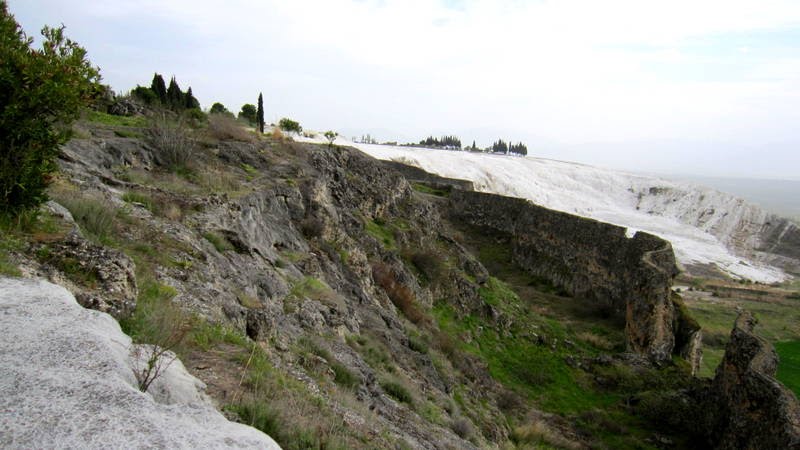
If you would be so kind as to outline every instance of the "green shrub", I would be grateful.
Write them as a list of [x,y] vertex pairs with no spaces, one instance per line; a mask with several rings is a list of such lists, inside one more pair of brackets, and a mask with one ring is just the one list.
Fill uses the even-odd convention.
[[302,132],[302,128],[298,122],[287,118],[282,118],[279,122],[279,128],[284,131],[289,132],[294,132],[298,133]]
[[46,189],[57,169],[57,159],[60,144],[66,141],[70,134],[68,125],[78,117],[80,111],[99,90],[99,71],[86,60],[86,51],[77,44],[64,36],[64,27],[55,28],[43,27],[43,44],[40,50],[31,49],[33,39],[27,37],[8,10],[7,3],[3,0],[0,5],[0,103],[2,110],[0,117],[0,146],[2,153],[0,160],[0,214],[13,216],[23,210],[35,208],[47,199]]

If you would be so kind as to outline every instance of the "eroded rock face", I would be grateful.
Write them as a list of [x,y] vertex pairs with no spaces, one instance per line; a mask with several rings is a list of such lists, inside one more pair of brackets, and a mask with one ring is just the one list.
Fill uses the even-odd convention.
[[716,449],[800,449],[800,405],[796,396],[774,378],[777,369],[778,357],[773,346],[752,332],[757,320],[748,312],[743,312],[737,319],[722,362],[718,368],[712,386],[708,410],[714,418],[715,427],[710,438]]
[[138,292],[135,274],[135,266],[132,260],[122,252],[92,243],[82,237],[76,232],[71,232],[63,240],[51,243],[46,248],[46,253],[40,252],[44,264],[51,266],[70,276],[82,279],[82,283],[74,287],[75,296],[79,304],[85,307],[107,313],[118,319],[126,317],[135,309]]
[[452,214],[460,220],[508,234],[512,240],[514,261],[532,274],[543,277],[566,290],[576,297],[595,302],[602,309],[625,318],[627,343],[630,351],[648,356],[657,361],[669,360],[675,349],[676,310],[671,298],[670,286],[678,271],[670,243],[650,234],[639,232],[632,238],[626,237],[624,228],[540,207],[522,199],[483,193],[454,190],[450,196]]

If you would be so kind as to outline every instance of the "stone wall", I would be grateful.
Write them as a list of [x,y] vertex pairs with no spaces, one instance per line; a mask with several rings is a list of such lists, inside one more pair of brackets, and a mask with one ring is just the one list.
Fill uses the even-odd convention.
[[[670,290],[671,284],[678,271],[670,243],[650,234],[639,232],[632,238],[626,237],[625,228],[537,206],[525,200],[477,192],[453,191],[450,197],[451,213],[457,220],[506,233],[512,237],[514,261],[521,267],[533,274],[545,278],[579,298],[595,302],[610,313],[625,317],[628,349],[658,361],[670,359],[673,353],[686,354],[694,349],[676,348],[676,334],[684,311],[672,302]],[[699,329],[685,330],[678,344],[696,346],[699,341],[694,335]]]
[[438,188],[445,188],[471,191],[475,189],[472,181],[459,179],[447,178],[434,174],[428,172],[420,168],[394,161],[386,160],[380,161],[384,166],[392,169],[400,173],[410,182],[422,183],[428,185]]

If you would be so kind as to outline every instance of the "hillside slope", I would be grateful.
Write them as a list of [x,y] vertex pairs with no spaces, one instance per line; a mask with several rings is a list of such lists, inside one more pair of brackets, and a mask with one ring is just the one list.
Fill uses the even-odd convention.
[[529,157],[516,157],[365,144],[353,144],[363,151],[378,158],[400,161],[446,177],[471,180],[477,190],[528,199],[542,206],[628,227],[631,236],[635,230],[647,231],[670,241],[680,262],[689,269],[712,264],[728,275],[763,282],[774,282],[787,278],[786,270],[796,273],[800,270],[800,231],[793,222],[776,216],[731,195],[686,182],[678,182],[573,163]]

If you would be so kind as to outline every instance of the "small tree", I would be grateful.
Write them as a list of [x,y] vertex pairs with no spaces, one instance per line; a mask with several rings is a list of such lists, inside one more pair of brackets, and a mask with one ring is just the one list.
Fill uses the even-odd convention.
[[329,142],[329,146],[330,148],[333,144],[338,135],[338,133],[330,130],[324,133],[324,135]]
[[230,113],[224,105],[218,102],[215,102],[211,107],[209,111],[210,114],[230,114]]
[[193,96],[192,90],[189,86],[184,96],[184,107],[187,109],[199,109],[200,105],[198,100]]
[[180,88],[177,82],[175,77],[173,76],[167,89],[167,103],[170,108],[174,110],[179,110],[183,108],[184,104],[184,94]]
[[163,78],[159,73],[155,73],[152,81],[150,89],[155,93],[161,103],[165,105],[167,104],[168,97],[167,96],[167,88],[165,82]]
[[252,125],[256,123],[257,117],[257,110],[255,106],[251,104],[244,104],[241,108],[240,113],[239,111],[238,117],[245,120]]
[[260,133],[263,133],[265,124],[264,117],[263,98],[261,93],[259,93],[258,101],[257,104],[258,104],[256,118],[256,122],[257,128]]
[[43,41],[41,49],[31,49],[32,39],[27,37],[8,10],[6,2],[0,0],[0,213],[14,215],[23,210],[36,207],[47,199],[45,190],[57,168],[58,147],[70,136],[69,124],[77,118],[81,109],[87,105],[99,90],[100,72],[86,59],[86,50],[64,36],[64,27],[56,28],[44,27],[42,31]]
[[287,132],[291,132],[300,133],[302,132],[302,128],[298,122],[287,118],[282,118],[279,122],[280,129]]

